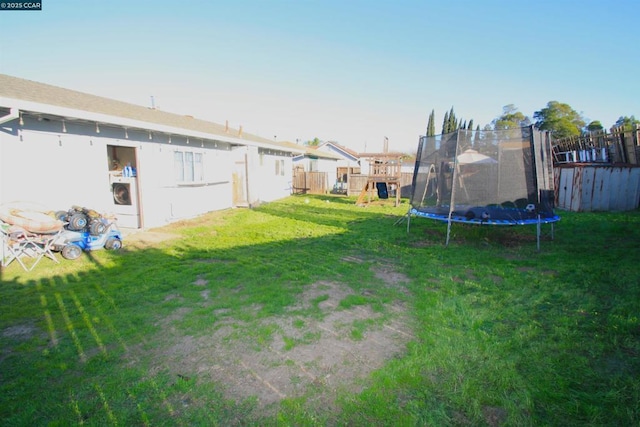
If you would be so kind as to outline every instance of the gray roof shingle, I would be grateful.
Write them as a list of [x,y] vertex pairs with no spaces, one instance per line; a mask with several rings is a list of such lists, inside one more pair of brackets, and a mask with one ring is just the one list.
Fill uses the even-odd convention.
[[230,129],[223,125],[199,119],[189,116],[176,114],[124,102],[51,85],[10,76],[0,73],[0,97],[25,101],[82,111],[101,114],[114,117],[129,119],[152,124],[167,126],[225,137],[240,138],[247,141],[257,142],[270,145],[276,148],[291,149],[295,148],[295,151],[305,151],[292,142],[278,142],[245,132],[240,133],[238,129]]

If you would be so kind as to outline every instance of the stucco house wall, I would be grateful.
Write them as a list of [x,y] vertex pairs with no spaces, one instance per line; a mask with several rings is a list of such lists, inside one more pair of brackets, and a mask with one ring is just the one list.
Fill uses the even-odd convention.
[[293,159],[293,167],[299,167],[308,172],[327,172],[332,180],[336,174],[337,166],[340,160],[335,156],[328,157],[323,153],[308,153],[308,154],[296,156]]
[[[32,201],[56,209],[68,208],[73,204],[85,203],[102,209],[106,208],[110,193],[107,173],[106,146],[103,138],[92,138],[82,134],[68,134],[61,131],[60,123],[25,117],[23,126],[18,127],[18,119],[3,125],[0,134],[0,198],[1,202],[16,201]],[[99,170],[105,171],[102,175],[94,172]],[[80,132],[85,131],[79,127]]]
[[291,194],[292,178],[292,161],[291,157],[282,151],[260,148],[257,155],[257,167],[250,172],[250,180],[254,185],[253,195],[254,193],[256,201],[267,202],[283,198]]
[[[111,185],[113,181],[135,181],[140,192],[131,196],[137,200],[141,217],[136,225],[128,215],[120,215],[119,222],[124,227],[154,227],[207,212],[232,207],[231,184],[231,144],[197,141],[187,144],[185,138],[173,135],[171,145],[165,136],[151,136],[165,141],[149,141],[149,132],[127,131],[127,139],[123,138],[126,130],[101,125],[99,134],[95,134],[95,128],[87,124],[75,124],[65,121],[66,132],[61,131],[63,121],[53,120],[41,121],[25,116],[19,131],[1,133],[0,138],[0,194],[2,203],[20,201],[37,203],[50,210],[65,210],[74,205],[86,206],[104,213],[114,213],[118,216]],[[175,175],[174,155],[177,151],[202,154],[203,181],[196,183],[179,182]],[[127,164],[136,159],[137,178],[122,179],[121,172],[109,171],[108,150],[115,148],[126,147],[136,151],[132,159],[120,159]]]
[[[173,136],[171,144],[164,142],[147,143],[138,149],[138,185],[140,189],[140,200],[145,227],[161,225],[181,219],[193,217],[203,213],[232,207],[231,176],[232,171],[231,148],[229,144],[198,141],[191,141],[187,145],[185,137]],[[176,176],[175,153],[186,153],[201,154],[203,178],[201,182],[180,182]]]
[[329,189],[333,188],[337,181],[337,166],[340,160],[337,156],[321,152],[316,152],[316,150],[312,150],[306,154],[293,157],[293,168],[301,168],[307,172],[322,172],[327,174],[327,183]]
[[[0,204],[18,201],[37,203],[50,210],[67,210],[73,205],[85,206],[105,213],[114,213],[122,227],[144,228],[155,227],[208,212],[234,207],[238,201],[234,188],[234,179],[239,169],[246,175],[241,177],[247,200],[237,205],[253,205],[261,201],[272,201],[289,195],[292,177],[292,155],[305,151],[289,143],[277,143],[212,123],[81,93],[15,78],[0,74]],[[130,187],[131,207],[116,203],[115,185]],[[125,176],[121,167],[128,164],[138,171],[135,177]]]

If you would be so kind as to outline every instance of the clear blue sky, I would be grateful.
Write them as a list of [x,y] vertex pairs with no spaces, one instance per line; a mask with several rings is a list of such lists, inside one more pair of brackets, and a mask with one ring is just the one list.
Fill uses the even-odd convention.
[[485,0],[479,1],[337,0],[131,1],[43,0],[43,11],[0,12],[0,73],[6,74],[148,106],[153,95],[158,108],[237,127],[276,140],[333,140],[357,150],[380,151],[385,136],[389,138],[391,150],[415,151],[418,135],[425,133],[429,113],[435,108],[438,133],[445,113],[453,106],[457,116],[483,126],[502,114],[502,106],[513,104],[528,117],[552,100],[567,103],[588,120],[599,120],[608,128],[621,116],[640,116],[640,0],[542,0],[535,2]]

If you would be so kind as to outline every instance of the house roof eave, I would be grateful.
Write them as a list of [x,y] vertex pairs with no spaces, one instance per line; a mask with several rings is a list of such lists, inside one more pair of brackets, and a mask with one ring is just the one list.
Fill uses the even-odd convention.
[[[331,143],[325,143],[320,146],[314,150],[323,151],[319,149],[323,147],[328,147],[329,151],[324,151],[330,153],[340,157],[340,161],[345,159],[353,161],[359,161],[360,159],[359,157],[354,155],[348,151],[344,150],[341,146]],[[334,153],[338,152],[341,154]]]
[[62,118],[71,118],[104,124],[119,126],[130,129],[140,129],[145,131],[158,132],[173,135],[179,135],[218,141],[240,146],[251,146],[262,148],[276,149],[281,151],[293,153],[304,153],[305,149],[285,145],[259,141],[215,133],[204,132],[185,128],[166,125],[88,111],[41,103],[4,97],[0,96],[0,106],[37,114],[46,114]]

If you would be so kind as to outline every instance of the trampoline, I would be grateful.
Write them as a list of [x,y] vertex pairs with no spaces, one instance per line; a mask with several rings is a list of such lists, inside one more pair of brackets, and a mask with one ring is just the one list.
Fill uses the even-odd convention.
[[488,131],[459,130],[453,133],[420,138],[413,178],[411,206],[407,215],[407,231],[409,232],[411,216],[427,218],[448,223],[446,245],[448,245],[452,223],[501,226],[537,225],[538,249],[542,224],[551,224],[553,233],[553,224],[561,219],[554,212],[553,176],[550,134],[530,126],[515,129]]

